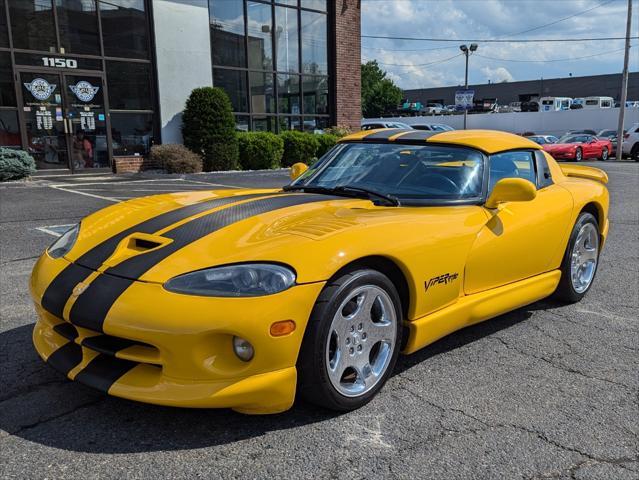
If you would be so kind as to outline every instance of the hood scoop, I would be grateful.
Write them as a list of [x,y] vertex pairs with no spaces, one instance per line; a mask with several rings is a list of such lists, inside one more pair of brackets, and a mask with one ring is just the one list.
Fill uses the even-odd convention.
[[102,271],[106,268],[113,267],[123,261],[135,256],[151,252],[170,244],[173,240],[162,236],[143,233],[134,233],[124,238],[120,242],[112,255],[105,261],[100,269]]

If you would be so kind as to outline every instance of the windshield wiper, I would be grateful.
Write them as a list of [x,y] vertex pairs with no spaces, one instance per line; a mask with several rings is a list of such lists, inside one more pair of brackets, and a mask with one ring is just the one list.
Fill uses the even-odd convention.
[[347,185],[336,186],[333,190],[337,192],[342,192],[361,193],[365,194],[368,198],[375,197],[383,200],[392,205],[396,206],[400,206],[401,204],[400,200],[396,197],[394,195],[381,193],[373,190],[368,189],[363,187]]
[[283,191],[295,191],[302,190],[309,193],[330,194],[343,195],[353,197],[359,197],[363,194],[370,199],[373,197],[381,199],[390,204],[396,206],[400,206],[400,200],[396,197],[389,194],[385,194],[371,190],[362,187],[346,185],[342,185],[330,188],[321,186],[290,185],[283,187]]

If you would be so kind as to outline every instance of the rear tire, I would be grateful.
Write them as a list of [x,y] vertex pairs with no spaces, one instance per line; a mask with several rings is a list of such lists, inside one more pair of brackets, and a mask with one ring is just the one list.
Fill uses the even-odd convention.
[[600,244],[600,237],[597,219],[591,214],[583,211],[578,217],[571,234],[561,266],[561,278],[557,288],[553,295],[557,299],[566,303],[575,303],[581,300],[593,284],[599,262]]
[[371,269],[358,269],[344,274],[328,283],[318,297],[305,332],[298,360],[298,394],[307,401],[333,410],[348,411],[360,408],[371,400],[383,386],[393,371],[400,349],[402,333],[402,313],[400,297],[393,283],[382,273]]
[[639,143],[637,143],[633,145],[633,146],[630,153],[630,158],[636,161],[639,161]]
[[602,161],[607,161],[609,156],[609,153],[607,147],[603,147],[602,152],[600,159]]

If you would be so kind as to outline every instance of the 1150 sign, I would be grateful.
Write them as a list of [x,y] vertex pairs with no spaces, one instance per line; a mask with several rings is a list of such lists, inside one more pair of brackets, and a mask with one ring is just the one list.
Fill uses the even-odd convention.
[[78,62],[73,59],[60,58],[50,57],[42,57],[42,60],[45,67],[50,67],[65,68],[74,69],[78,68]]

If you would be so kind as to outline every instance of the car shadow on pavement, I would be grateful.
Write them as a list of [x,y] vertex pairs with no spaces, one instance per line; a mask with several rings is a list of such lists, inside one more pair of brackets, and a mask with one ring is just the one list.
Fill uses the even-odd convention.
[[[148,405],[107,396],[68,380],[44,364],[34,351],[31,342],[32,325],[26,325],[0,333],[0,429],[26,440],[65,450],[92,453],[132,453],[171,450],[182,450],[228,444],[247,438],[261,436],[268,432],[292,428],[325,421],[340,415],[297,400],[292,410],[277,415],[257,416],[241,415],[230,410],[210,409],[185,409]],[[400,373],[419,363],[510,327],[529,318],[534,310],[547,308],[547,303],[540,302],[454,333],[410,356],[401,356],[394,373]]]

